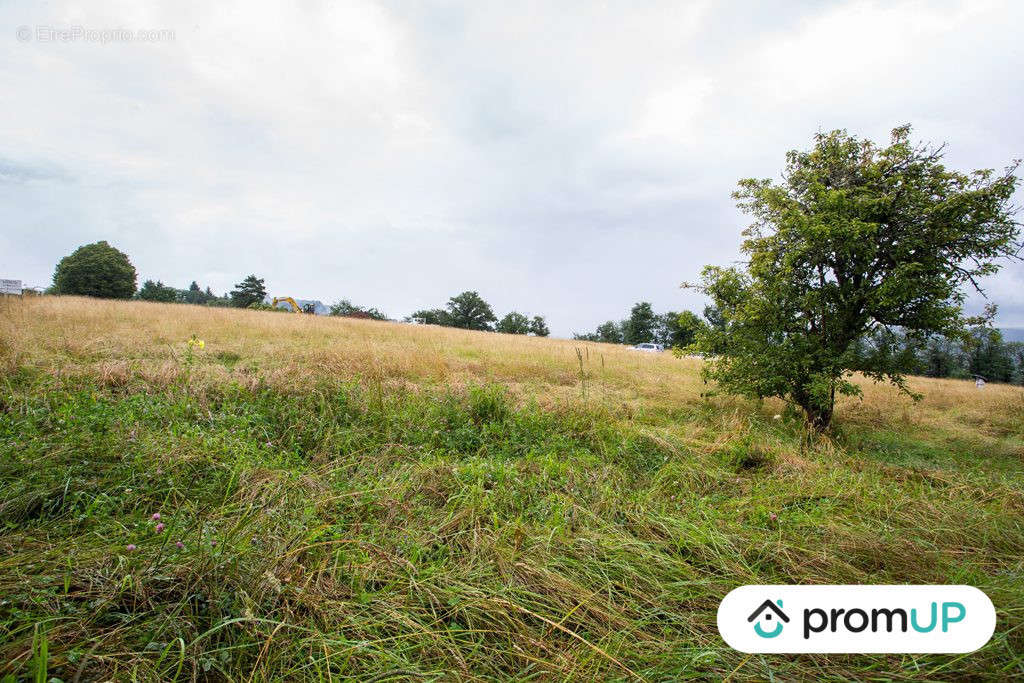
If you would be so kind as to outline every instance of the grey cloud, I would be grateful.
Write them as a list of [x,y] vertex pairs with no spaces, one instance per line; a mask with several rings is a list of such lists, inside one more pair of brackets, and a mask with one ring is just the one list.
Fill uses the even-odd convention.
[[70,181],[70,176],[63,170],[50,164],[44,164],[38,165],[22,163],[0,157],[0,183],[19,184],[34,181]]
[[[745,220],[728,197],[739,177],[777,176],[787,149],[808,145],[814,131],[842,127],[878,139],[908,120],[925,139],[950,141],[948,163],[958,167],[999,167],[1024,151],[1024,135],[1016,121],[1023,100],[1016,83],[1024,58],[1017,46],[1024,5],[1010,2],[879,3],[838,1],[774,4],[736,2],[658,3],[352,3],[302,5],[108,2],[83,9],[71,3],[10,2],[0,8],[0,27],[56,23],[173,28],[177,40],[161,45],[26,44],[0,38],[0,87],[9,97],[0,117],[0,225],[0,275],[46,284],[56,260],[83,242],[106,238],[129,252],[143,276],[183,285],[195,278],[222,292],[251,270],[265,276],[273,292],[329,301],[345,297],[400,315],[442,302],[461,289],[477,289],[502,312],[512,307],[547,314],[554,333],[565,335],[623,315],[635,300],[651,300],[659,310],[701,309],[701,298],[677,287],[706,264],[734,261]],[[1004,322],[1024,321],[1023,268],[1010,263],[989,285]]]

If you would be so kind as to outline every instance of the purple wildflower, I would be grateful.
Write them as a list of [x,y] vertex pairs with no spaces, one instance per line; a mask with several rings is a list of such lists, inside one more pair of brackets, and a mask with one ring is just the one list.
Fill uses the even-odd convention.
[[128,544],[125,549],[129,552],[135,551],[136,549],[136,545],[134,544]]
[[155,530],[158,534],[159,533],[163,531],[165,527],[164,523],[161,522],[156,525]]

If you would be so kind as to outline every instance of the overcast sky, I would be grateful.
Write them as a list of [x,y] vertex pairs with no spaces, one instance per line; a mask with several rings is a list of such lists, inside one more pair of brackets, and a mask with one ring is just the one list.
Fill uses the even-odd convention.
[[[962,2],[439,2],[51,2],[5,0],[0,9],[0,276],[46,286],[57,261],[79,245],[105,239],[129,254],[141,277],[183,287],[194,279],[222,294],[249,272],[264,277],[270,294],[335,301],[344,297],[400,317],[467,289],[477,289],[500,315],[511,309],[546,315],[554,334],[562,337],[626,315],[634,301],[649,300],[658,311],[702,308],[701,297],[678,288],[706,263],[726,264],[738,258],[739,235],[746,222],[729,197],[739,177],[778,177],[787,149],[809,147],[814,132],[841,127],[884,143],[892,127],[912,122],[919,140],[949,143],[947,163],[956,168],[1001,167],[1023,154],[1024,2],[973,0]],[[1024,267],[1016,262],[987,283],[1003,326],[1024,326]],[[47,30],[170,30],[174,35],[147,42],[93,34],[46,41]]]

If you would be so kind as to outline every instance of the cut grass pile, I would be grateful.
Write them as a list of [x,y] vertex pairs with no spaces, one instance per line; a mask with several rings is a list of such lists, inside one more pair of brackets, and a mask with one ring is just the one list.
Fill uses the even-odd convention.
[[[629,353],[616,347],[347,320],[49,297],[0,306],[0,673],[22,678],[176,680],[504,680],[893,678],[897,679],[1008,678],[1024,675],[1024,392],[1017,388],[915,380],[926,401],[913,405],[883,387],[866,386],[866,400],[841,405],[837,437],[810,443],[798,420],[777,404],[702,397],[696,361]],[[983,588],[997,606],[997,634],[985,648],[971,655],[749,656],[729,650],[717,635],[714,611],[725,592],[747,583],[966,583]],[[196,333],[206,348],[190,353],[184,341]]]

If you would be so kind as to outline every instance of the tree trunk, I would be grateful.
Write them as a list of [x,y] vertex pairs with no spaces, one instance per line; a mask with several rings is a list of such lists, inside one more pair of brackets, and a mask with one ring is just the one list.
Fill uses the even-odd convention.
[[807,425],[819,433],[826,431],[831,423],[834,412],[835,391],[834,387],[827,400],[827,405],[819,405],[808,392],[802,391],[793,392],[793,399],[804,411]]
[[826,408],[818,406],[802,406],[805,412],[807,424],[819,433],[826,431],[830,424],[833,416],[834,407],[830,406]]

